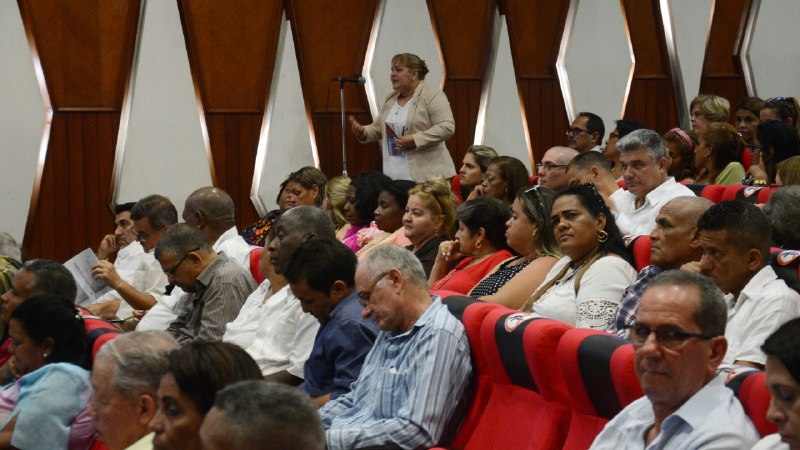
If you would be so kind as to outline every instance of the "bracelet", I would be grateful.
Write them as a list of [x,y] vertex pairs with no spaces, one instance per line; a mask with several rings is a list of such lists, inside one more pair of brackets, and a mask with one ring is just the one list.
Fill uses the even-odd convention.
[[756,179],[753,181],[753,185],[756,186],[766,186],[768,185],[768,181],[764,179]]

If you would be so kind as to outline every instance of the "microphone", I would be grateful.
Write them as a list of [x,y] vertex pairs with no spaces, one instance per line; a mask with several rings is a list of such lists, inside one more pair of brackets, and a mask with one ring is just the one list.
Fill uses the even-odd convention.
[[342,83],[346,83],[347,82],[356,84],[361,85],[365,84],[366,80],[364,77],[358,76],[354,76],[350,77],[342,77],[334,78],[335,81],[338,81]]

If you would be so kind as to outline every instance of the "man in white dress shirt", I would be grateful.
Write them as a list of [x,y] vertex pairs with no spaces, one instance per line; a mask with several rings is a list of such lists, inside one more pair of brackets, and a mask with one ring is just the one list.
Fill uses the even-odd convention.
[[603,121],[598,115],[590,112],[579,112],[575,119],[566,131],[567,137],[567,146],[574,149],[580,153],[588,151],[602,152],[601,144],[605,133],[605,129]]
[[699,244],[703,251],[699,266],[702,273],[712,278],[722,291],[728,294],[728,324],[725,334],[730,346],[723,362],[752,366],[763,370],[767,358],[760,348],[766,338],[782,324],[793,318],[800,316],[800,294],[789,288],[783,280],[779,279],[768,262],[770,256],[771,228],[765,216],[757,206],[738,201],[725,201],[713,206],[701,216],[698,222]]
[[675,270],[665,272],[653,280],[644,292],[636,322],[630,329],[630,337],[634,347],[634,362],[636,373],[645,396],[631,403],[609,422],[595,440],[591,449],[623,450],[628,449],[749,449],[759,439],[759,435],[733,392],[724,385],[724,374],[717,376],[717,369],[727,349],[727,342],[724,336],[726,321],[726,306],[721,292],[708,278],[693,272]]
[[616,145],[619,151],[623,177],[627,188],[610,194],[609,199],[612,204],[608,205],[614,213],[618,227],[624,235],[645,235],[650,233],[655,225],[655,219],[661,207],[668,201],[676,197],[695,195],[690,189],[676,182],[674,177],[667,177],[668,153],[663,140],[657,132],[649,129],[640,129],[632,132],[619,140]]
[[145,310],[154,306],[163,294],[168,281],[159,264],[155,259],[152,252],[160,238],[166,230],[177,222],[177,211],[169,199],[159,195],[151,195],[140,200],[135,204],[130,213],[136,238],[145,252],[135,270],[131,283],[124,280],[114,266],[109,261],[100,261],[93,269],[93,277],[103,280],[119,294],[119,300],[90,305],[90,310],[101,317],[116,316],[122,319],[132,318],[134,310]]
[[[208,186],[197,189],[186,199],[182,216],[185,223],[201,230],[216,253],[222,252],[232,261],[244,269],[252,279],[250,264],[250,252],[254,247],[249,246],[239,234],[235,224],[235,207],[232,199],[226,192],[218,188]],[[176,286],[168,295],[162,297],[161,301],[147,312],[136,327],[137,331],[154,330],[165,330],[177,317],[176,308],[188,293]]]
[[[300,303],[291,292],[289,284],[271,297],[259,308],[243,308],[242,311],[247,317],[237,317],[234,322],[238,329],[246,329],[257,323],[254,334],[234,333],[229,325],[223,341],[234,342],[244,348],[253,358],[261,369],[267,380],[284,382],[297,385],[303,381],[304,367],[312,349],[320,323],[312,316],[304,313]],[[274,226],[276,238],[273,242],[274,247],[271,257],[276,273],[283,275],[294,252],[303,242],[314,239],[335,239],[335,229],[329,216],[319,208],[307,206],[298,206],[285,212]],[[253,293],[263,299],[264,291]],[[244,304],[252,302],[252,298]]]

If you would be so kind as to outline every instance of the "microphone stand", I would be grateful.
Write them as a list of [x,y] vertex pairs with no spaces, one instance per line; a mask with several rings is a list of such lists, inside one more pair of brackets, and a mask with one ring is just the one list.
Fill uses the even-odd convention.
[[342,176],[348,176],[347,167],[346,143],[345,130],[345,114],[344,91],[345,80],[340,80],[340,101],[341,123],[342,154],[343,162],[343,167]]

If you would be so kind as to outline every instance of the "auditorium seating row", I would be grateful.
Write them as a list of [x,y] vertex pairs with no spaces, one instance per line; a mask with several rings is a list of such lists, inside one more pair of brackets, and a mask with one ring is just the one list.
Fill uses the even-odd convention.
[[[643,395],[634,371],[634,350],[627,340],[591,329],[577,329],[558,321],[540,318],[532,319],[514,310],[462,296],[450,296],[444,300],[451,312],[463,322],[468,336],[473,361],[474,377],[470,390],[471,404],[466,416],[448,448],[482,449],[587,449],[608,421],[626,406]],[[752,370],[732,376],[728,384],[740,399],[762,435],[774,433],[776,428],[764,420],[770,398],[764,384],[764,372]]]
[[[769,264],[780,278],[785,281],[787,285],[796,291],[800,292],[800,251],[796,250],[789,250],[773,247],[770,255]],[[636,270],[640,271],[645,267],[650,265],[650,252],[652,245],[651,236],[643,235],[641,236],[629,236],[625,238],[626,245],[633,258]]]
[[751,186],[736,184],[732,185],[700,184],[690,184],[685,185],[697,195],[708,199],[715,203],[728,200],[739,200],[753,204],[762,204],[767,202],[772,192],[779,188],[778,186]]

